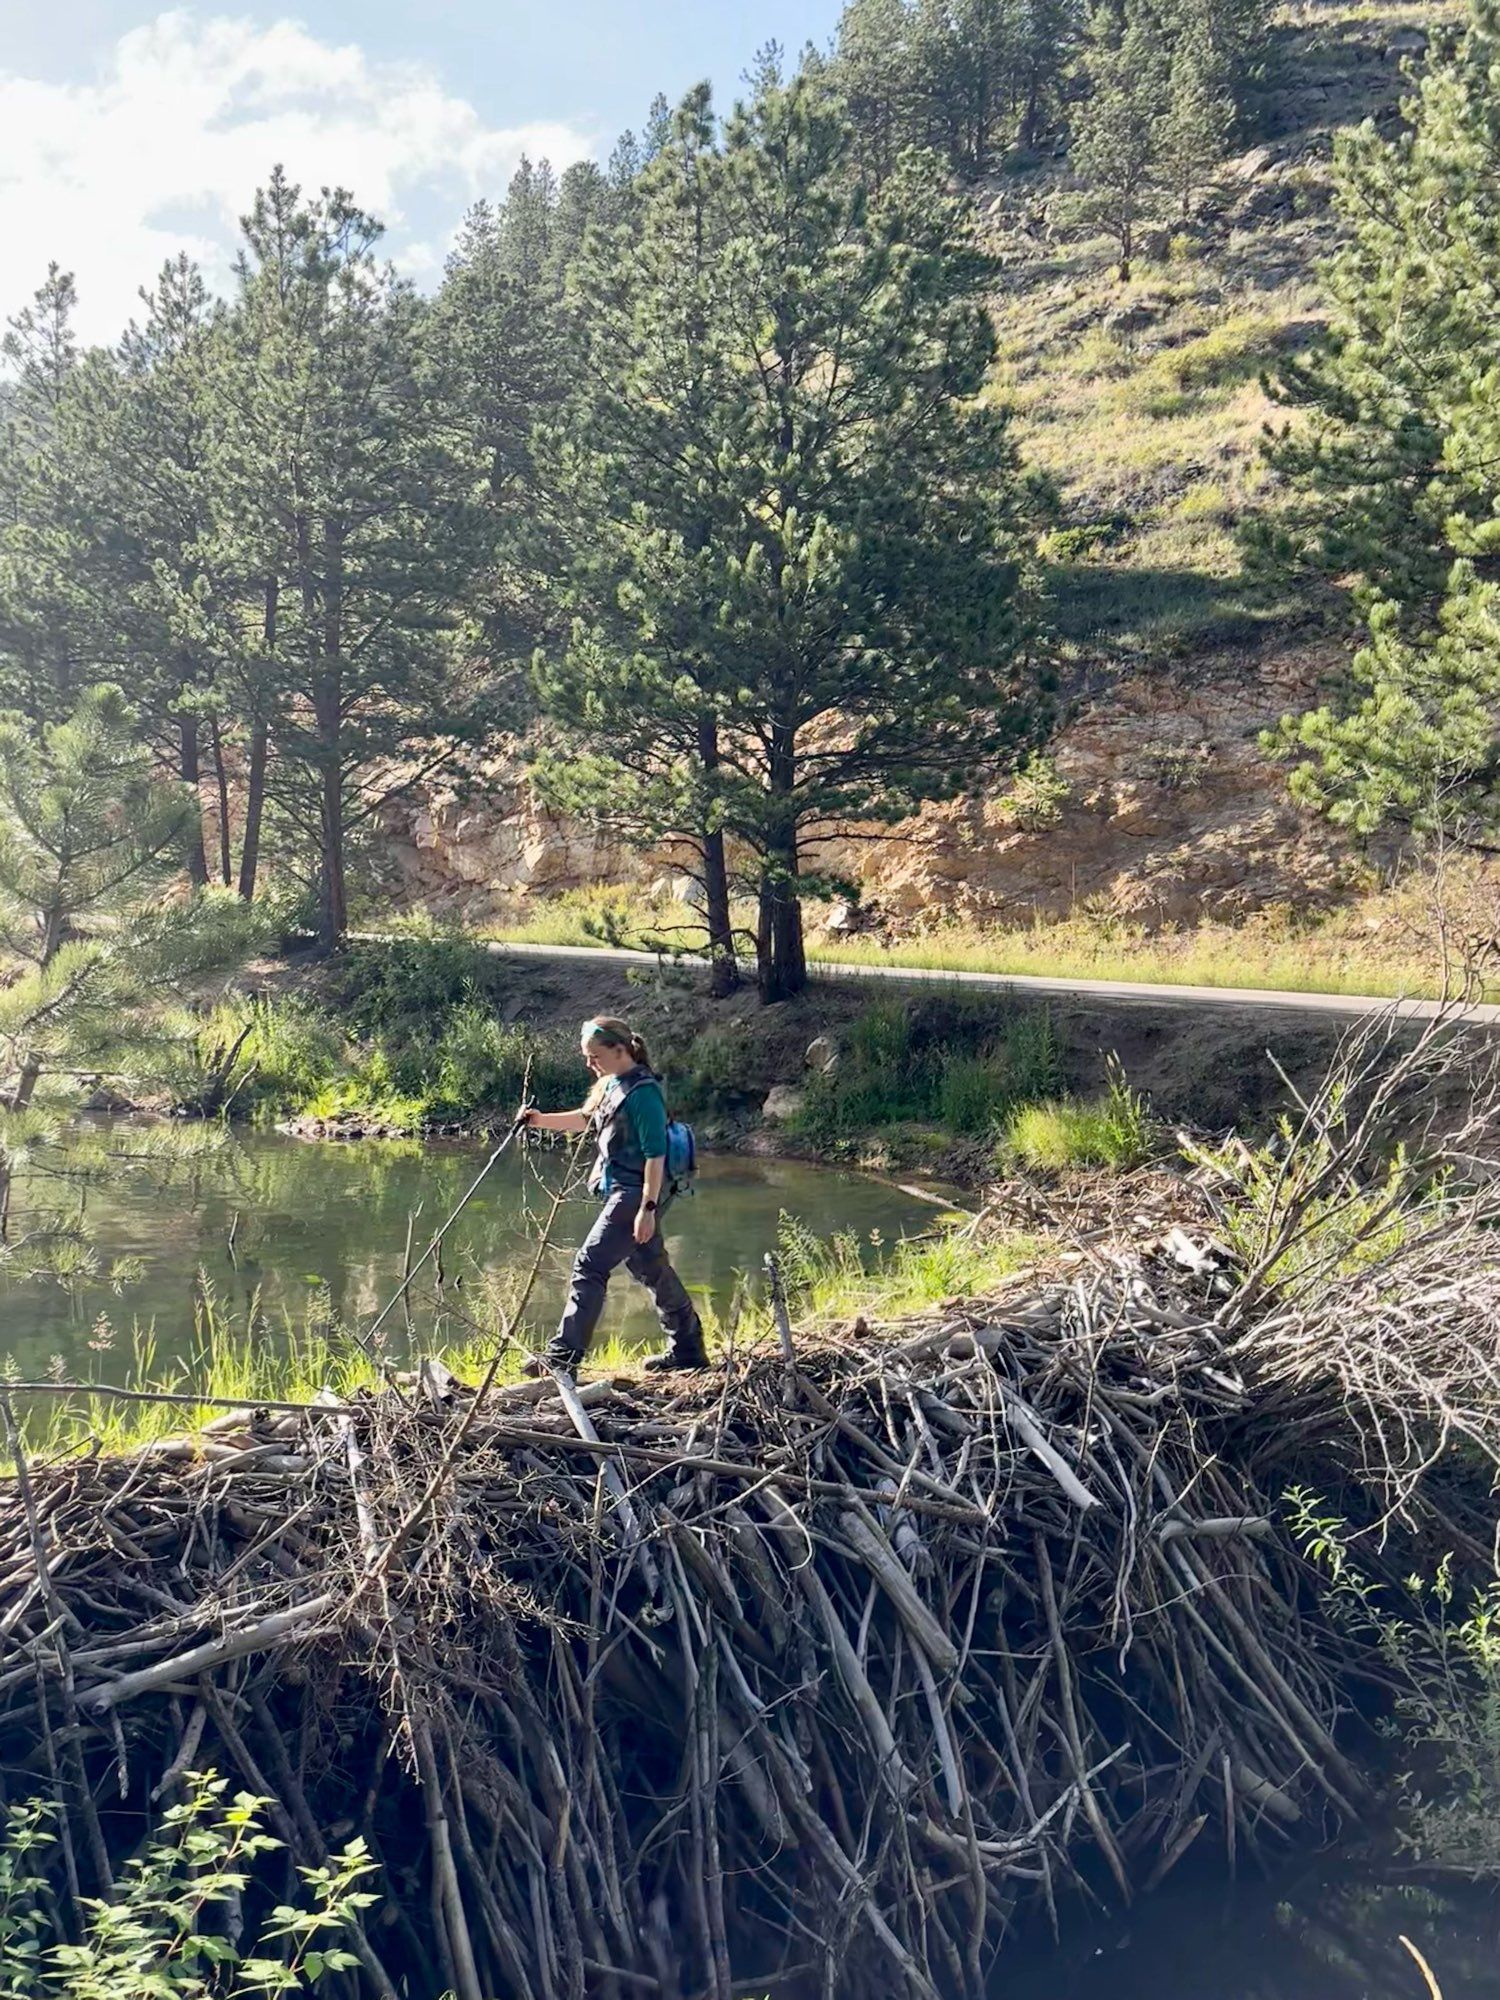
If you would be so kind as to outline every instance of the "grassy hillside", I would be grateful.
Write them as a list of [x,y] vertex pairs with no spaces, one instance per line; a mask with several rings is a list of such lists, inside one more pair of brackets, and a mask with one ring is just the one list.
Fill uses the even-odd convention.
[[1246,518],[1277,503],[1258,448],[1266,423],[1286,420],[1261,381],[1322,324],[1316,265],[1337,241],[1330,172],[1335,129],[1371,117],[1383,123],[1398,118],[1405,64],[1419,59],[1426,38],[1462,16],[1451,4],[1346,4],[1346,0],[1305,0],[1282,11],[1257,112],[1255,142],[1227,163],[1185,224],[1163,203],[1128,284],[1116,278],[1110,245],[1070,227],[1075,200],[1065,156],[1005,175],[984,192],[984,208],[1007,271],[995,308],[1003,356],[992,393],[1014,410],[1022,450],[1061,487],[1063,520],[1043,549],[1064,639],[1079,655],[1172,656],[1253,637],[1269,626],[1326,617],[1330,602],[1288,601],[1246,575],[1239,533]]

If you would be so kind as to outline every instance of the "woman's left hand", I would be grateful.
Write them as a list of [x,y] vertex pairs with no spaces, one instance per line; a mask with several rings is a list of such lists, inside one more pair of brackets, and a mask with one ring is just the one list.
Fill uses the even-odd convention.
[[634,1224],[634,1241],[642,1247],[651,1241],[655,1233],[657,1220],[655,1211],[642,1206],[637,1212]]

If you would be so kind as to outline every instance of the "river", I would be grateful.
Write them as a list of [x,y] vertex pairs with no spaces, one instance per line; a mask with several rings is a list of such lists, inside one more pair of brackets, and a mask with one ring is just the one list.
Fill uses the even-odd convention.
[[[205,1279],[232,1320],[243,1324],[256,1298],[267,1332],[324,1311],[346,1326],[367,1325],[401,1280],[410,1217],[419,1250],[468,1188],[488,1149],[469,1143],[313,1143],[272,1133],[240,1136],[191,1166],[142,1165],[118,1172],[86,1197],[86,1219],[101,1275],[65,1286],[49,1281],[0,1282],[0,1354],[29,1379],[60,1363],[70,1372],[123,1381],[136,1327],[153,1329],[158,1362],[186,1361],[194,1349],[194,1301]],[[676,1204],[664,1221],[668,1244],[688,1286],[723,1312],[741,1274],[758,1268],[784,1210],[820,1234],[852,1230],[874,1255],[876,1243],[930,1227],[937,1209],[887,1180],[800,1163],[723,1157],[704,1159],[697,1194]],[[556,1154],[514,1151],[500,1162],[444,1244],[444,1272],[453,1298],[527,1262],[561,1162]],[[586,1197],[564,1205],[526,1320],[532,1336],[549,1331],[563,1297],[573,1247],[586,1230],[594,1208]],[[622,1272],[614,1283],[602,1332],[646,1344],[658,1336],[649,1302]],[[116,1291],[106,1275],[123,1258],[135,1265],[130,1281]],[[18,1215],[37,1191],[22,1182],[16,1191]]]

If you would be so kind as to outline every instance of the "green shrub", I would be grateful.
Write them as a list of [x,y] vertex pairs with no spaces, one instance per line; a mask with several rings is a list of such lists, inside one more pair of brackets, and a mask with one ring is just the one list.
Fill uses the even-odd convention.
[[1377,1582],[1355,1562],[1356,1536],[1347,1521],[1324,1510],[1316,1495],[1295,1486],[1285,1497],[1293,1531],[1319,1580],[1325,1607],[1335,1621],[1380,1659],[1393,1701],[1389,1733],[1398,1738],[1404,1754],[1396,1781],[1403,1808],[1399,1842],[1417,1865],[1491,1884],[1500,1879],[1500,1575],[1492,1575],[1461,1595],[1451,1556],[1442,1557],[1432,1575],[1410,1575],[1402,1589]]
[[1031,756],[1017,772],[997,805],[1001,815],[1008,823],[1024,831],[1042,831],[1061,818],[1063,806],[1070,793],[1069,783],[1058,770],[1054,760],[1044,756]]
[[1186,1157],[1225,1180],[1229,1191],[1220,1204],[1219,1230],[1227,1244],[1247,1265],[1261,1269],[1262,1282],[1294,1292],[1303,1281],[1319,1282],[1336,1275],[1348,1275],[1392,1256],[1409,1236],[1441,1226],[1452,1197],[1445,1181],[1422,1182],[1403,1147],[1367,1178],[1356,1178],[1339,1164],[1337,1143],[1329,1136],[1307,1135],[1285,1117],[1279,1120],[1275,1143],[1251,1149],[1237,1142],[1221,1146],[1189,1144]]
[[478,943],[452,937],[408,937],[351,945],[330,964],[325,975],[325,994],[352,1036],[362,1038],[389,1035],[409,1028],[431,1038],[434,1023],[464,1002],[494,994],[502,977],[494,954]]
[[576,1058],[571,1060],[527,1026],[502,1024],[484,1005],[472,1000],[452,1011],[435,1046],[431,1080],[426,1092],[431,1114],[440,1119],[464,1118],[480,1110],[518,1105],[524,1092],[533,1101],[552,1107],[576,1101],[581,1091],[581,1072]]
[[0,1851],[0,1991],[34,2000],[125,2000],[148,1993],[156,2000],[260,2000],[312,1991],[328,1974],[355,1969],[360,1961],[340,1942],[377,1898],[360,1884],[375,1866],[358,1838],[325,1866],[301,1869],[304,1908],[280,1903],[264,1918],[253,1937],[236,1939],[227,1920],[251,1882],[255,1863],[282,1844],[262,1830],[269,1801],[241,1793],[226,1803],[223,1779],[188,1774],[185,1800],[163,1813],[158,1835],[120,1871],[110,1899],[84,1899],[84,1928],[78,1943],[54,1942],[53,1897],[42,1870],[56,1841],[50,1804],[9,1806]]
[[666,1052],[674,1108],[689,1113],[726,1113],[740,1109],[761,1093],[754,1078],[749,1034],[741,1023],[732,1023],[709,1027],[680,1049]]
[[1055,1099],[1020,1106],[1009,1119],[998,1151],[1002,1164],[1055,1173],[1085,1167],[1107,1167],[1122,1172],[1141,1164],[1149,1155],[1151,1144],[1150,1123],[1144,1099],[1130,1088],[1116,1067],[1106,1095],[1087,1104]]
[[798,1125],[809,1135],[828,1142],[908,1121],[934,1121],[956,1136],[989,1134],[1018,1103],[1060,1087],[1060,1056],[1050,1017],[1045,1011],[1019,1012],[996,1033],[989,1009],[952,1007],[924,1034],[908,1005],[890,1000],[871,1007],[853,1023],[842,1059],[833,1071],[812,1080]]

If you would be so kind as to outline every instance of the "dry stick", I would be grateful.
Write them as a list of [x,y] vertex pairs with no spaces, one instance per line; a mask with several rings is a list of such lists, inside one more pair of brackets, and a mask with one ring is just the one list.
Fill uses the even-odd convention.
[[1443,2000],[1441,1990],[1431,1967],[1424,1955],[1406,1934],[1398,1934],[1398,1940],[1414,1961],[1422,1974],[1428,1989],[1430,2000]]
[[1065,1735],[1081,1787],[1084,1812],[1127,1904],[1131,1899],[1131,1887],[1126,1867],[1089,1782],[1074,1698],[1071,1663],[1063,1638],[1057,1606],[1050,1558],[1042,1530],[1035,1530],[1033,1538],[1045,1613],[1057,1670]]
[[724,1880],[718,1826],[718,1791],[723,1759],[719,1738],[717,1679],[718,1649],[711,1641],[700,1663],[700,1737],[705,1785],[703,1808],[706,1841],[708,1909],[713,1957],[713,1971],[719,2000],[730,2000],[733,1992],[724,1899]]
[[1016,1433],[1051,1474],[1072,1503],[1081,1509],[1088,1510],[1100,1504],[1044,1434],[1037,1417],[1015,1393],[1002,1384],[1000,1393],[1005,1410]]
[[[661,1593],[661,1575],[644,1537],[640,1522],[616,1464],[609,1457],[601,1460],[600,1471],[621,1527],[627,1551],[638,1565],[649,1596],[655,1602]],[[600,1445],[598,1434],[572,1382],[564,1371],[554,1371],[556,1391],[580,1438],[591,1445]]]
[[280,1646],[334,1610],[339,1604],[339,1592],[330,1591],[284,1609],[237,1633],[230,1633],[155,1664],[90,1688],[84,1695],[82,1705],[88,1713],[101,1716],[139,1694],[182,1680],[189,1680],[207,1670],[248,1655]]
[[[810,1563],[800,1563],[796,1570],[797,1580],[819,1617],[844,1686],[868,1734],[882,1781],[901,1799],[916,1788],[916,1779],[902,1758],[885,1711],[858,1660],[852,1642],[823,1584]],[[802,1530],[779,1497],[769,1489],[760,1498],[780,1537],[795,1546]]]
[[525,1284],[471,1401],[426,1486],[416,1503],[395,1529],[377,1563],[357,1581],[350,1599],[351,1605],[370,1581],[385,1577],[404,1542],[428,1511],[466,1438],[493,1382],[535,1285],[543,1259],[550,1244],[551,1230],[566,1193],[566,1179],[563,1188],[555,1192]]
[[789,1369],[796,1368],[796,1358],[786,1294],[775,1254],[767,1251],[763,1260],[767,1278],[771,1306],[784,1361]]
[[8,1392],[0,1388],[0,1414],[14,1466],[38,1580],[53,1633],[67,1733],[67,1752],[95,1873],[105,1898],[112,1897],[114,1882],[93,1796],[82,1757],[74,1664],[64,1629],[69,1617],[56,1590],[22,1440]]
[[458,2000],[484,2000],[458,1882],[448,1821],[442,1801],[439,1775],[428,1722],[412,1715],[408,1705],[408,1717],[426,1809],[427,1826],[434,1872],[437,1876],[457,1984]]
[[864,1507],[857,1502],[840,1515],[843,1531],[887,1594],[916,1645],[939,1672],[952,1673],[958,1665],[958,1649],[918,1594],[907,1571],[873,1528]]

